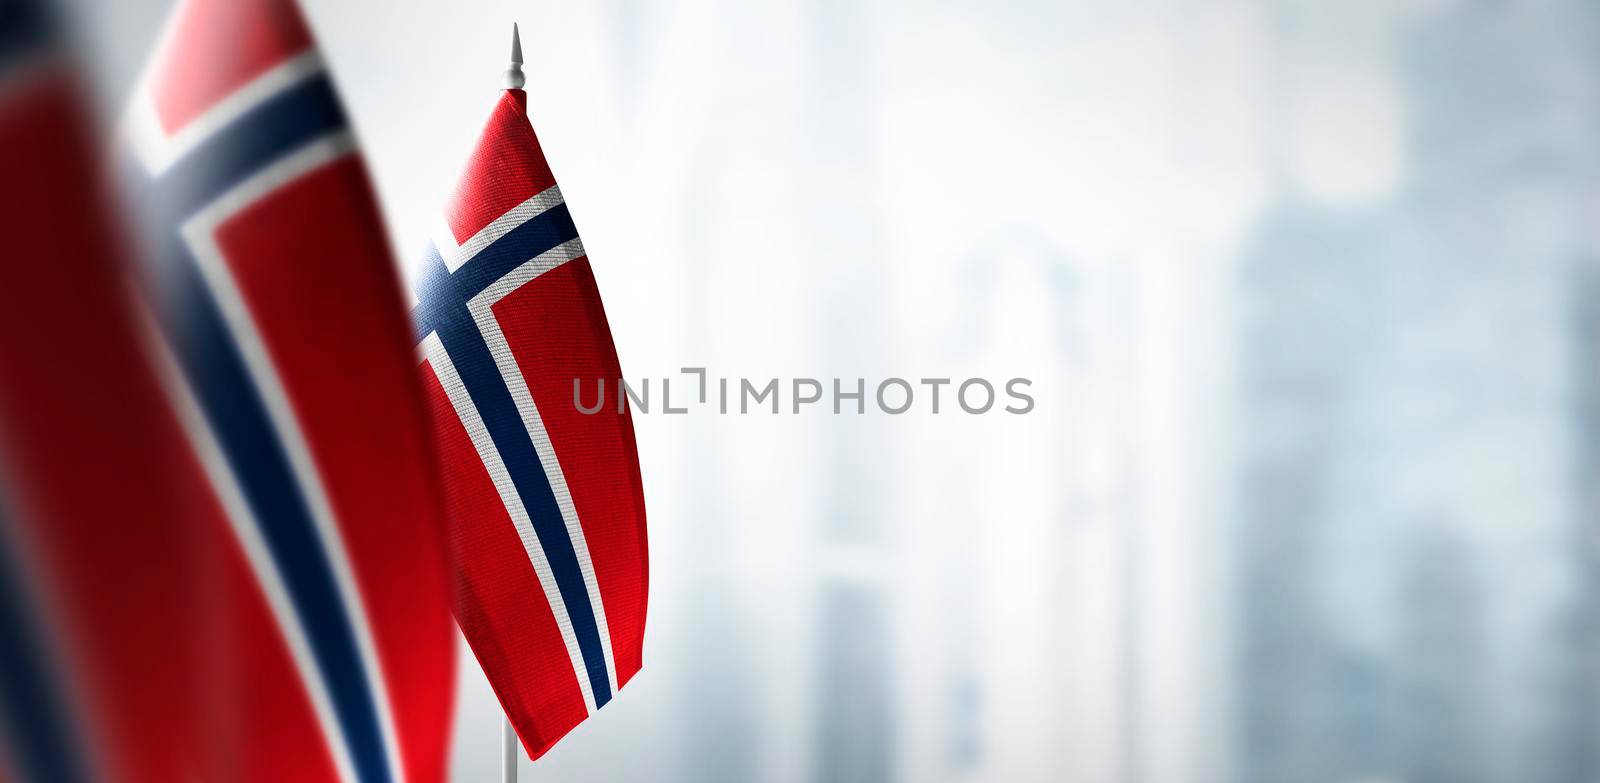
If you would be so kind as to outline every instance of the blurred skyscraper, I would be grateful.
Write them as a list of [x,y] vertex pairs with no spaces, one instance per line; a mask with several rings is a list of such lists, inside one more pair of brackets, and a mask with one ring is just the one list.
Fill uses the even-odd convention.
[[[867,420],[838,430],[822,444],[817,589],[815,685],[812,689],[813,752],[810,773],[816,783],[871,783],[894,779],[897,750],[896,683],[891,673],[893,635],[892,592],[897,580],[892,563],[892,522],[887,505],[898,475],[896,460],[887,458],[881,421]],[[812,214],[797,216],[817,236],[830,232],[848,252],[820,264],[818,336],[822,343],[825,386],[832,376],[847,391],[864,392],[860,404],[872,410],[876,370],[885,366],[884,271],[880,265],[856,263],[853,259],[882,257],[879,158],[873,130],[878,125],[877,9],[847,0],[811,0],[802,4],[800,19],[806,44],[802,123],[810,129],[802,151],[813,173],[807,183]],[[843,416],[855,415],[856,401],[840,402]],[[824,388],[824,400],[833,405],[835,388]],[[860,389],[851,388],[854,378],[867,378]]]
[[1552,684],[1560,700],[1557,716],[1568,726],[1564,752],[1555,759],[1572,779],[1600,779],[1600,691],[1600,607],[1600,267],[1592,262],[1570,291],[1575,301],[1573,327],[1576,332],[1572,358],[1575,367],[1576,461],[1577,496],[1573,512],[1574,524],[1568,536],[1574,573],[1573,596],[1552,641],[1568,658]]
[[1594,710],[1594,673],[1596,584],[1593,531],[1595,321],[1589,317],[1600,136],[1600,36],[1589,4],[1567,0],[1537,2],[1454,2],[1427,8],[1398,37],[1410,163],[1395,195],[1368,203],[1330,207],[1303,198],[1290,182],[1254,232],[1239,271],[1235,614],[1235,768],[1242,781],[1593,781]]
[[[915,759],[913,779],[1031,780],[1057,771],[1081,781],[1115,781],[1124,750],[1126,666],[1123,563],[1128,505],[1124,442],[1126,366],[1118,349],[1127,323],[1116,297],[1122,266],[1080,264],[1042,236],[1016,227],[979,236],[955,268],[949,326],[955,366],[1003,366],[1019,353],[1043,347],[1052,359],[1036,367],[1060,399],[1072,402],[1038,412],[1031,424],[1049,447],[1021,455],[1007,452],[996,433],[968,420],[976,448],[939,450],[915,456],[910,465],[926,487],[943,487],[943,540],[932,546],[944,579],[938,589],[908,600],[937,615],[945,641],[931,649],[905,652],[939,662],[939,715],[914,717],[944,727],[933,758]],[[1012,482],[1042,487],[1038,506],[1012,510],[1001,499]]]

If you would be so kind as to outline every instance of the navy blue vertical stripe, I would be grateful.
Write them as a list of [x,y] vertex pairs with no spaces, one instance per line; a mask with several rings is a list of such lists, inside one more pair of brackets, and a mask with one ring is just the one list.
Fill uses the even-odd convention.
[[364,781],[390,781],[375,701],[368,688],[351,617],[346,613],[327,553],[321,543],[304,490],[297,481],[284,446],[278,438],[266,408],[221,315],[191,258],[166,276],[164,310],[168,336],[189,383],[239,483],[283,580],[327,686],[358,773]]
[[58,680],[43,649],[45,635],[30,604],[14,555],[9,549],[4,509],[0,509],[0,630],[0,697],[0,727],[6,752],[21,780],[73,783],[87,779],[78,759],[84,754],[74,747],[65,701],[57,686]]
[[376,783],[391,781],[375,696],[368,686],[353,621],[340,595],[329,554],[322,545],[304,488],[298,483],[284,444],[279,440],[267,407],[179,229],[186,220],[229,190],[288,155],[347,127],[329,81],[321,75],[291,88],[253,110],[192,152],[148,187],[161,238],[153,260],[160,320],[185,375],[255,518],[311,648],[359,779]]
[[436,331],[504,463],[548,561],[583,658],[596,707],[609,703],[611,693],[607,667],[594,611],[577,557],[552,487],[515,402],[480,331],[467,308],[467,301],[530,259],[578,237],[565,205],[559,205],[515,228],[450,275],[435,249],[431,248],[418,290],[421,302],[412,312],[420,338]]
[[39,52],[56,43],[55,26],[46,9],[36,0],[0,0],[0,70],[31,53]]

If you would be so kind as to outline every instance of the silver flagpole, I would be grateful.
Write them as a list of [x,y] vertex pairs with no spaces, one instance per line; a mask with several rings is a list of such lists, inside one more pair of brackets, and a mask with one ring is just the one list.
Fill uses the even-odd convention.
[[[502,721],[501,750],[502,783],[517,783],[518,773],[519,739],[508,716],[503,716]],[[504,74],[504,85],[506,89],[522,89],[525,83],[525,77],[522,70],[523,59],[518,28],[514,22],[512,48],[509,67]]]
[[508,717],[503,716],[502,723],[501,747],[502,755],[501,765],[502,769],[502,783],[517,783],[518,777],[518,737]]
[[514,22],[513,31],[512,51],[509,68],[504,72],[504,85],[506,89],[523,89],[525,82],[525,76],[522,70],[523,58],[518,27]]

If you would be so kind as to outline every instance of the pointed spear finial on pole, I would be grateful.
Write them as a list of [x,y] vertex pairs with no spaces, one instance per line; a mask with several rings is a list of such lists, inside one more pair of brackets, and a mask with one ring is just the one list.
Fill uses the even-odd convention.
[[512,49],[509,68],[504,72],[504,81],[506,89],[523,89],[525,82],[525,76],[521,67],[524,61],[520,41],[520,37],[517,25],[513,23],[513,34]]

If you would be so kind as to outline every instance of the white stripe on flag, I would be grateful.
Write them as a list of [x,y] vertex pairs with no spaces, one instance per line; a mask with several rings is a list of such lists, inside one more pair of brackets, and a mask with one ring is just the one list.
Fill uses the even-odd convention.
[[455,242],[453,233],[447,224],[441,223],[434,231],[434,239],[448,272],[453,273],[473,257],[517,227],[535,217],[565,202],[558,186],[552,186],[507,211],[458,246]]
[[[214,104],[202,114],[170,135],[158,116],[148,75],[141,79],[124,122],[124,131],[130,145],[149,175],[158,176],[202,144],[248,112],[295,85],[323,71],[324,64],[319,51],[309,50],[277,65]],[[152,70],[158,60],[152,60]],[[163,46],[158,52],[167,51]]]
[[514,400],[552,488],[582,573],[601,641],[608,679],[613,695],[618,688],[609,630],[586,540],[562,469],[536,405],[492,309],[499,300],[546,272],[585,254],[580,239],[573,239],[526,262],[491,285],[470,301],[468,307]]
[[593,692],[565,603],[562,599],[550,565],[511,477],[465,385],[436,332],[427,334],[420,346],[422,360],[431,364],[434,372],[466,431],[491,479],[514,526],[554,615],[589,713],[596,711]]

